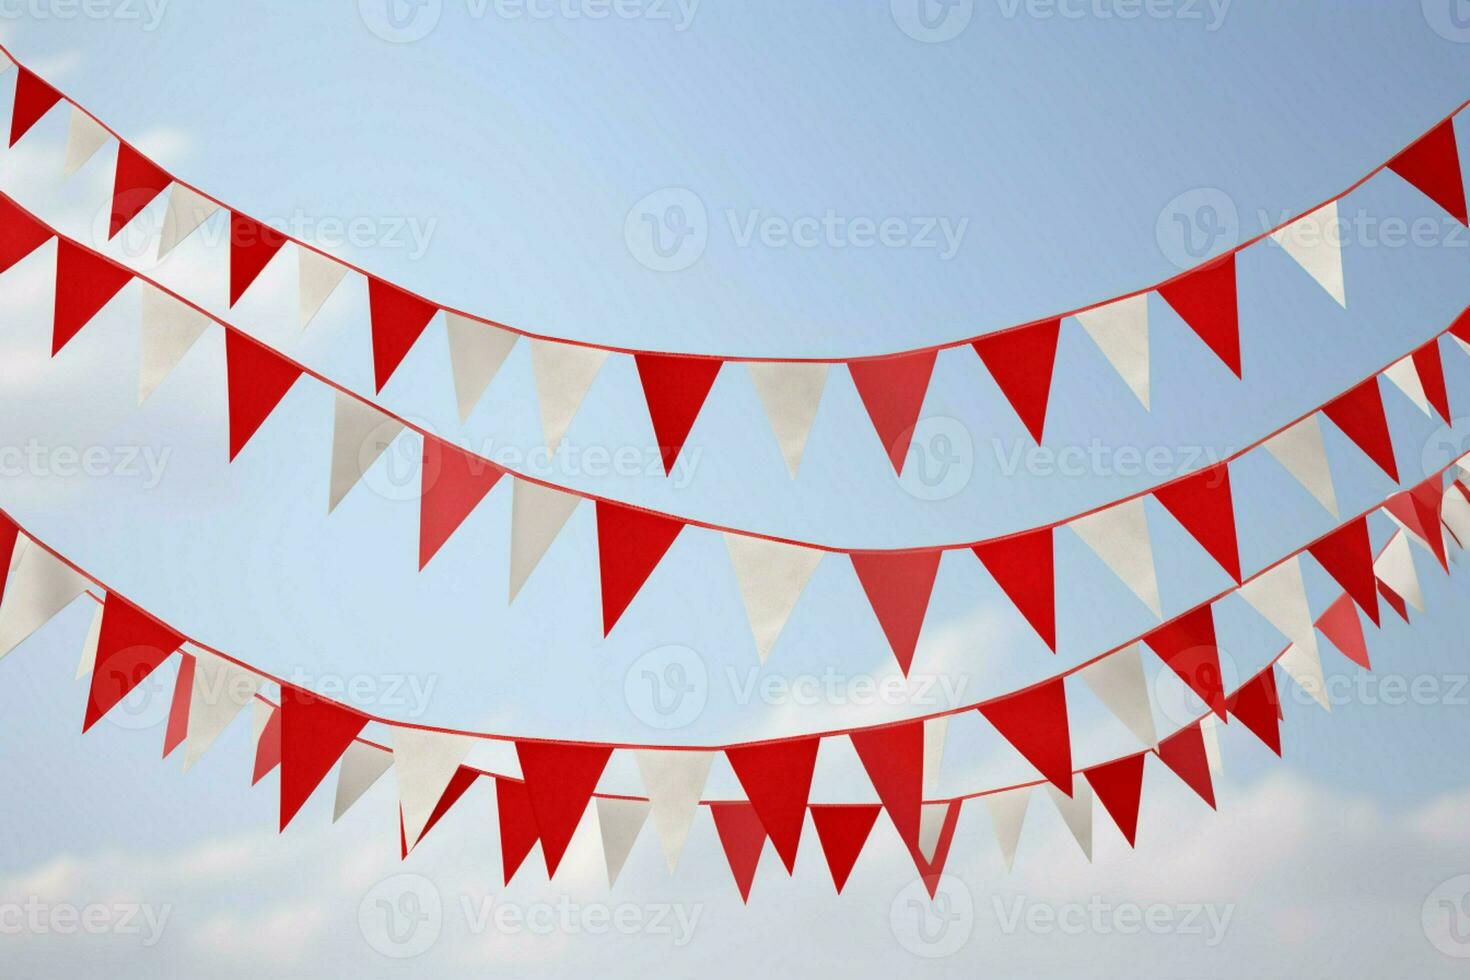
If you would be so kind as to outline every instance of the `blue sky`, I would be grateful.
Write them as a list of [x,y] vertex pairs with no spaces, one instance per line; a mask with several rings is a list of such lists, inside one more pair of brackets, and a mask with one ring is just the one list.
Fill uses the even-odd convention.
[[[1459,104],[1469,45],[1448,4],[1239,5],[1066,3],[962,2],[921,22],[907,5],[629,4],[602,18],[598,4],[426,3],[388,21],[379,6],[123,4],[39,4],[0,9],[6,45],[179,175],[422,293],[530,329],[633,346],[803,356],[909,348],[1045,315],[1145,285],[1340,191]],[[1005,875],[983,806],[966,807],[951,857],[953,917],[921,919],[907,903],[911,871],[892,831],[880,826],[840,901],[808,831],[794,881],[766,858],[749,908],[741,908],[706,816],[671,882],[648,828],[609,894],[589,818],[554,885],[528,874],[501,890],[489,787],[476,787],[405,865],[393,850],[391,774],[334,828],[322,797],[277,839],[272,782],[249,790],[247,723],[239,722],[188,777],[157,760],[167,676],[86,739],[78,735],[83,686],[70,680],[91,611],[79,602],[0,664],[0,709],[9,722],[0,900],[86,907],[140,904],[163,922],[155,941],[118,927],[96,936],[32,930],[4,936],[6,958],[33,974],[177,972],[217,977],[349,967],[364,976],[508,970],[570,976],[623,965],[725,975],[817,962],[855,975],[1074,972],[1137,976],[1454,973],[1420,922],[1465,868],[1463,579],[1444,580],[1417,554],[1430,614],[1369,637],[1380,670],[1362,682],[1323,644],[1343,693],[1331,717],[1297,698],[1288,704],[1285,763],[1232,727],[1218,816],[1153,766],[1136,854],[1099,814],[1097,862],[1085,864],[1047,800],[1035,799],[1014,876]],[[513,608],[504,604],[509,487],[498,487],[424,573],[415,573],[414,442],[403,439],[329,519],[325,512],[331,397],[299,384],[235,464],[225,467],[222,338],[208,334],[142,410],[135,408],[136,286],[49,360],[50,247],[4,275],[0,445],[108,449],[115,465],[99,477],[7,472],[0,502],[61,551],[200,639],[390,717],[518,733],[700,743],[848,725],[977,700],[1046,676],[1146,629],[1150,616],[1073,536],[1058,534],[1060,651],[1050,657],[972,558],[946,555],[909,688],[886,702],[854,693],[895,668],[849,567],[826,559],[767,666],[757,663],[720,541],[686,532],[611,638],[600,638],[591,508],[580,507]],[[1153,300],[1153,410],[1145,414],[1074,322],[1064,328],[1045,452],[1091,451],[1083,473],[1050,473],[1001,397],[966,349],[941,355],[926,405],[921,461],[939,466],[940,435],[959,451],[938,485],[895,481],[846,376],[831,378],[798,479],[789,480],[744,372],[726,367],[690,439],[679,480],[555,462],[546,475],[570,485],[718,522],[860,547],[966,540],[1071,515],[1248,444],[1439,332],[1463,305],[1468,238],[1404,182],[1386,175],[1348,197],[1345,312],[1274,245],[1240,257],[1245,381],[1234,380],[1163,305]],[[434,324],[383,393],[383,402],[446,437],[493,452],[525,452],[540,440],[528,355],[521,344],[467,424],[457,421],[442,325]],[[239,324],[360,392],[372,389],[364,290],[349,282],[304,334],[296,328],[293,266],[278,260],[235,311]],[[88,241],[109,196],[113,150],[63,179],[64,112],[0,156],[0,188]],[[1259,453],[1233,468],[1245,566],[1255,569],[1333,527],[1331,516]],[[567,437],[572,446],[653,450],[632,364],[611,360]],[[953,723],[942,786],[953,793],[1028,777],[1029,769],[975,717]],[[1166,609],[1178,610],[1223,587],[1222,574],[1161,511],[1150,512]],[[1463,451],[1464,425],[1444,429],[1385,388],[1401,468],[1412,477]],[[181,292],[224,306],[224,252],[203,232],[160,264],[111,246]],[[675,728],[654,727],[637,679],[673,658],[703,671],[702,704]],[[439,895],[439,933],[416,958],[388,958],[374,908]],[[1329,425],[1328,450],[1344,514],[1373,505],[1391,485]],[[1221,611],[1221,642],[1243,675],[1275,655],[1281,640],[1237,601]],[[1084,762],[1133,750],[1129,735],[1093,701],[1075,696],[1075,743]],[[653,251],[638,219],[646,199],[685,203],[698,253]],[[815,797],[856,800],[867,791],[851,751],[824,746]],[[829,227],[809,248],[749,231],[766,220]],[[857,220],[898,219],[907,234],[895,247],[855,244]],[[1470,358],[1445,348],[1452,402],[1470,392]],[[1167,729],[1180,698],[1168,678],[1150,678]],[[598,915],[626,907],[636,929],[597,936]],[[1434,229],[1424,244],[1395,243],[1392,217]],[[1161,929],[1126,935],[1127,910],[1153,908]],[[617,756],[603,786],[635,790],[633,765]],[[1125,451],[1162,450],[1162,472],[1129,468]],[[751,695],[763,681],[825,695]],[[1335,594],[1311,566],[1314,609]],[[721,762],[711,794],[739,793]],[[1187,248],[1173,215],[1196,219]],[[487,746],[485,766],[514,764]]]

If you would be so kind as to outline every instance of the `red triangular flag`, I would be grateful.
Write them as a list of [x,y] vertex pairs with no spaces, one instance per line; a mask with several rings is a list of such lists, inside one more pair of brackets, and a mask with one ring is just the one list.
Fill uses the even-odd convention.
[[950,849],[962,803],[961,799],[954,799],[949,802],[932,858],[926,859],[916,842],[908,846],[911,856],[931,899],[935,896]]
[[936,351],[924,351],[898,356],[849,362],[848,367],[854,383],[896,474],[902,474],[913,430],[921,410],[936,357]]
[[38,248],[52,237],[52,231],[8,198],[0,195],[0,272],[4,272]]
[[1222,462],[1161,486],[1154,491],[1155,497],[1238,584],[1242,580],[1229,469],[1228,464]]
[[1159,287],[1158,293],[1238,378],[1242,373],[1234,252],[1230,253],[1198,267]]
[[1380,623],[1373,567],[1373,557],[1366,516],[1360,516],[1308,547],[1308,551],[1363,610],[1376,625]]
[[134,277],[131,271],[63,238],[58,240],[53,329],[52,357],[58,352]]
[[432,319],[438,307],[380,279],[370,277],[368,281],[373,358],[376,389],[379,393]]
[[766,837],[766,832],[752,805],[745,802],[712,802],[709,806],[720,841],[743,901],[747,902]]
[[918,842],[923,791],[924,722],[919,720],[881,728],[850,732],[850,738],[877,794],[900,836],[905,842]]
[[973,347],[1036,443],[1041,444],[1043,434],[1060,328],[1060,319],[1052,319],[985,336],[972,342]]
[[3,602],[10,566],[19,532],[18,526],[8,517],[0,512],[0,602]]
[[525,783],[497,776],[495,780],[504,886],[508,886],[512,878],[538,840],[538,832],[535,817]]
[[596,503],[597,529],[604,629],[606,637],[665,554],[684,525],[674,518],[598,499]]
[[136,607],[110,592],[104,603],[83,728],[84,733],[127,695],[182,644],[182,636]]
[[516,741],[516,750],[542,846],[548,877],[553,876],[595,789],[612,751],[611,746],[548,742]]
[[1224,719],[1226,708],[1221,668],[1211,605],[1205,604],[1174,619],[1143,637],[1143,641],[1220,717]]
[[974,545],[972,550],[1016,607],[1055,654],[1056,648],[1054,553],[1052,528],[1042,528]]
[[1135,846],[1145,760],[1146,753],[1139,753],[1083,771],[1102,805],[1112,818],[1131,847]]
[[1390,606],[1400,617],[1405,623],[1409,622],[1408,610],[1406,601],[1384,582],[1379,579],[1378,584],[1379,593]]
[[1280,706],[1273,667],[1268,666],[1264,671],[1240,687],[1229,699],[1229,711],[1276,754],[1281,756],[1281,745],[1279,728]]
[[1452,118],[1446,119],[1390,161],[1387,166],[1437,203],[1463,224],[1470,224]]
[[1216,805],[1209,768],[1208,756],[1199,723],[1197,722],[1164,740],[1158,745],[1157,752],[1160,759],[1206,802],[1214,809]]
[[166,726],[162,757],[167,758],[186,737],[196,659],[190,654],[181,652],[181,662],[170,704]]
[[1377,376],[1366,380],[1323,407],[1323,412],[1364,452],[1396,483],[1399,477],[1391,438],[1383,405]]
[[1429,547],[1444,570],[1448,571],[1447,559],[1441,526],[1441,513],[1443,498],[1442,478],[1437,474],[1406,491],[1394,494],[1385,501],[1384,507],[1419,539]]
[[15,89],[9,145],[14,146],[16,142],[60,100],[61,96],[57,90],[24,67],[17,64],[18,75]]
[[281,683],[280,728],[281,749],[280,812],[280,830],[284,829],[367,723],[368,716],[286,683]]
[[109,231],[109,241],[173,181],[166,172],[125,143],[120,143],[116,164]]
[[504,470],[495,464],[449,443],[426,435],[424,439],[421,475],[419,569],[423,568],[503,475]]
[[902,671],[906,677],[912,662],[934,584],[941,553],[936,551],[854,553],[850,555],[853,566]]
[[266,775],[281,763],[281,713],[279,708],[272,707],[271,712],[262,730],[256,745],[256,751],[252,775],[252,785],[256,784]]
[[793,872],[820,740],[817,736],[727,748],[725,754],[789,873]]
[[1336,648],[1351,660],[1366,669],[1372,669],[1362,627],[1352,601],[1346,594],[1333,602],[1316,621],[1316,626]]
[[301,368],[236,329],[227,329],[225,338],[229,427],[229,460],[233,460],[281,400],[302,372]]
[[978,710],[1043,776],[1070,797],[1072,793],[1072,761],[1065,689],[1063,679],[1059,677],[1017,693],[980,705]]
[[1436,338],[1415,351],[1411,356],[1427,401],[1446,423],[1450,422],[1450,409],[1438,339]]
[[817,835],[832,876],[836,892],[840,894],[882,808],[876,804],[813,804],[810,808]]
[[641,353],[634,356],[666,475],[670,472],[723,363],[720,359],[687,357],[658,354]]
[[287,240],[284,234],[271,227],[232,210],[230,214],[229,272],[230,276],[229,297],[229,306],[233,307]]
[[[464,795],[481,773],[461,764],[453,775],[412,846],[417,847],[432,829],[456,802]],[[399,811],[401,857],[406,858],[409,850],[401,805]]]

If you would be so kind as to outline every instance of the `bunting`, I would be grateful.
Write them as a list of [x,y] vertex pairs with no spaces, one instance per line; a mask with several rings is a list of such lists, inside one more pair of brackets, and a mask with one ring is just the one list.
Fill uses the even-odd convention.
[[1359,517],[1308,546],[1309,552],[1372,620],[1375,625],[1380,623],[1373,567],[1373,557],[1366,517]]
[[614,885],[649,814],[649,805],[646,801],[610,798],[597,798],[596,805],[600,839],[602,843],[609,887]]
[[423,569],[453,533],[500,479],[505,471],[492,463],[444,441],[424,436],[421,470],[419,568]]
[[23,66],[17,64],[18,73],[14,95],[9,145],[13,147],[20,138],[61,99],[61,93]]
[[1065,794],[1071,795],[1073,787],[1072,758],[1064,681],[1060,677],[1014,694],[980,705],[978,710],[1042,775]]
[[1226,710],[1223,682],[1215,631],[1212,606],[1204,605],[1165,624],[1144,637],[1143,642],[1204,701],[1215,714],[1223,718]]
[[1470,225],[1462,179],[1453,121],[1447,118],[1421,137],[1398,155],[1388,162],[1387,167],[1425,194],[1464,225]]
[[997,583],[1052,652],[1056,652],[1055,593],[1053,537],[1051,527],[996,539],[974,546],[973,551]]
[[286,237],[275,229],[235,211],[231,211],[229,225],[229,306],[233,307],[285,243]]
[[345,751],[340,761],[333,813],[334,824],[344,814],[392,767],[394,758],[392,753],[356,740]]
[[1279,463],[1336,519],[1339,515],[1334,487],[1317,416],[1312,414],[1265,441],[1262,447]]
[[1397,484],[1399,478],[1393,447],[1376,375],[1363,382],[1324,406],[1322,410],[1343,432],[1354,443]]
[[454,313],[446,313],[445,318],[452,374],[460,422],[467,421],[474,408],[500,369],[518,339],[518,335]]
[[546,866],[548,877],[553,876],[580,821],[612,752],[611,747],[570,743],[537,742],[518,740],[515,745]]
[[1150,409],[1150,370],[1148,304],[1147,294],[1142,293],[1075,314],[1077,320],[1111,365],[1146,410]]
[[1337,201],[1331,201],[1287,226],[1273,231],[1270,237],[1342,307],[1346,307],[1345,289],[1341,251],[1342,236]]
[[929,350],[900,356],[848,362],[849,373],[896,475],[902,476],[913,431],[923,404],[936,358],[936,351]]
[[765,662],[822,557],[821,551],[748,536],[725,534],[724,538],[754,638],[760,662]]
[[63,171],[65,176],[71,176],[90,160],[95,154],[111,137],[105,128],[80,109],[73,107],[70,115]]
[[344,706],[288,684],[281,684],[281,704],[277,712],[279,728],[280,802],[280,830],[284,830],[322,780],[365,726],[368,717]]
[[517,871],[538,841],[539,835],[536,819],[526,782],[497,777],[495,781],[500,845],[504,885],[508,886]]
[[877,804],[812,804],[810,809],[814,826],[837,893],[841,893],[881,809]]
[[514,600],[581,500],[578,496],[516,478],[512,488],[512,520],[510,547],[509,602]]
[[1042,442],[1053,371],[1060,330],[1060,319],[1054,319],[1006,331],[990,334],[973,342],[973,347],[997,384],[1037,444]]
[[901,839],[912,845],[918,844],[923,790],[924,723],[920,720],[902,724],[851,733],[849,737],[881,801]]
[[604,635],[609,633],[683,528],[679,521],[653,513],[598,500],[596,506],[598,549],[601,582]]
[[1068,525],[1088,546],[1159,619],[1163,617],[1145,509],[1142,498],[1134,498],[1071,521]]
[[816,362],[750,362],[746,366],[770,425],[791,478],[795,478],[803,456],[810,431],[814,423],[826,381],[829,365]]
[[635,355],[635,362],[666,475],[670,474],[719,371],[723,362],[715,358],[697,358],[642,353]]
[[820,739],[811,737],[727,748],[725,753],[756,814],[789,873],[793,872],[811,785]]
[[301,367],[284,359],[270,349],[236,330],[227,330],[225,340],[229,427],[229,460],[233,461],[303,372]]
[[767,835],[761,819],[749,802],[711,802],[710,809],[721,845],[735,880],[743,902],[748,903],[750,892]]
[[65,239],[58,239],[52,350],[53,358],[132,278],[132,273],[127,269]]
[[915,552],[859,552],[850,554],[850,560],[902,672],[906,676],[912,663],[939,565],[940,551]]
[[108,239],[112,238],[173,182],[169,175],[126,143],[121,143],[117,154]]
[[318,313],[345,277],[348,270],[346,266],[309,248],[298,247],[298,317],[300,328],[305,329]]
[[1196,268],[1158,287],[1159,294],[1180,317],[1238,378],[1242,375],[1236,284],[1235,254],[1231,252]]
[[714,756],[713,752],[639,750],[636,754],[636,761],[650,802],[653,818],[670,874],[674,873],[692,825]]
[[1169,512],[1221,566],[1237,584],[1242,580],[1228,463],[1219,463],[1164,485],[1154,491],[1154,496]]
[[379,279],[370,278],[368,283],[375,389],[379,393],[424,331],[438,309],[433,305]]
[[162,259],[221,208],[218,203],[183,184],[175,182],[171,186],[158,246],[157,258]]
[[206,315],[151,285],[144,284],[141,300],[140,335],[140,362],[137,404],[141,405],[179,363],[212,322]]
[[1146,753],[1139,753],[1084,770],[1084,775],[1099,800],[1130,846],[1135,847]]

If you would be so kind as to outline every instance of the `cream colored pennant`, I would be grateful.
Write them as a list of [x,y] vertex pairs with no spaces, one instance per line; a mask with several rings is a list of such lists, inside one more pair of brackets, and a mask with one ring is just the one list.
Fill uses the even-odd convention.
[[411,848],[422,835],[428,821],[458,769],[476,740],[469,736],[395,726],[390,729],[394,770],[397,783],[406,840]]
[[403,430],[403,423],[383,414],[374,406],[346,393],[336,393],[329,487],[329,514]]
[[341,756],[334,801],[333,820],[334,824],[393,765],[394,756],[391,752],[355,739]]
[[161,229],[157,256],[160,260],[193,232],[219,209],[218,204],[176,181],[171,187],[163,225]]
[[1288,225],[1271,233],[1270,237],[1342,307],[1346,306],[1341,249],[1342,234],[1336,201],[1331,201]]
[[1135,498],[1106,508],[1093,514],[1074,520],[1068,525],[1157,617],[1163,617],[1143,497]]
[[572,344],[533,340],[531,344],[531,359],[540,408],[545,444],[553,455],[608,355],[608,351]]
[[81,679],[89,675],[94,670],[99,640],[103,609],[102,605],[98,604],[86,637],[84,642],[82,655],[76,673],[76,679]]
[[1091,664],[1079,672],[1080,678],[1098,699],[1147,747],[1154,747],[1158,741],[1139,644],[1135,643]]
[[195,661],[186,736],[184,771],[190,769],[245,706],[255,700],[263,679],[253,672],[203,649],[190,648]]
[[650,812],[650,805],[647,801],[603,798],[596,799],[596,811],[607,871],[609,888],[614,885]]
[[828,368],[826,363],[798,362],[750,362],[747,367],[791,477],[796,476],[824,389]]
[[1048,784],[1047,789],[1066,825],[1088,861],[1092,862],[1093,818],[1092,791],[1089,783],[1085,780],[1074,780],[1073,795],[1068,797],[1054,786]]
[[764,664],[822,556],[822,551],[749,536],[726,533],[724,537],[753,634],[759,659]]
[[1393,536],[1384,550],[1374,561],[1374,570],[1376,577],[1421,613],[1425,610],[1423,594],[1414,564],[1408,536],[1399,530]]
[[1150,372],[1147,293],[1121,299],[1075,315],[1077,320],[1147,411],[1150,407]]
[[1426,417],[1431,415],[1431,406],[1425,391],[1420,374],[1412,356],[1401,358],[1382,372]]
[[513,601],[581,500],[578,496],[516,478],[513,485],[509,583],[509,600]]
[[1031,793],[1031,787],[1027,786],[990,794],[984,797],[993,822],[995,832],[1008,872],[1012,871],[1017,850]]
[[920,852],[926,862],[933,860],[944,824],[947,819],[950,804],[943,802],[923,803],[921,807],[918,844]]
[[64,174],[70,176],[82,167],[110,138],[109,132],[94,119],[78,107],[73,106],[70,116],[65,154]]
[[1298,556],[1293,556],[1247,582],[1239,590],[1239,595],[1291,642],[1304,648],[1305,652],[1316,657],[1318,648],[1314,624],[1307,598]]
[[1325,682],[1319,653],[1291,643],[1278,660],[1279,665],[1287,675],[1291,677],[1296,684],[1325,710],[1331,713],[1331,704],[1325,689]]
[[305,329],[343,280],[349,270],[346,265],[326,255],[298,245],[298,320],[301,328]]
[[145,281],[142,292],[140,327],[140,358],[138,400],[139,406],[149,397],[180,362],[212,322],[208,316]]
[[925,719],[923,733],[924,741],[922,791],[926,798],[936,795],[939,783],[943,756],[951,715]]
[[1285,469],[1335,517],[1340,517],[1333,483],[1317,415],[1313,414],[1266,441],[1264,447]]
[[90,583],[86,578],[39,545],[30,544],[10,575],[0,607],[0,657],[6,656],[17,646],[66,607],[86,590]]
[[460,420],[466,421],[477,403],[496,375],[518,339],[517,334],[478,320],[473,320],[455,313],[446,312],[446,324],[450,358]]
[[692,825],[714,756],[712,752],[667,750],[638,750],[635,755],[649,800],[656,829],[660,837],[670,874],[674,873]]

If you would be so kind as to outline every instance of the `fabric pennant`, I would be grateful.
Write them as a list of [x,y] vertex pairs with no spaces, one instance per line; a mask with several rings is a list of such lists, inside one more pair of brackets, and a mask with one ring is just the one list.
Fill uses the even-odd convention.
[[1031,792],[1031,786],[1024,786],[1006,791],[988,794],[984,798],[993,823],[995,833],[1008,873],[1012,872]]
[[674,873],[692,825],[714,756],[714,752],[666,750],[637,750],[635,757],[651,806],[654,823],[659,836],[670,874]]
[[1135,847],[1146,753],[1139,753],[1083,771],[1084,775],[1098,799],[1120,830],[1130,847]]
[[553,876],[578,825],[612,752],[611,746],[570,743],[538,742],[516,740],[516,750],[542,847],[548,877]]
[[1378,587],[1381,597],[1406,625],[1410,621],[1408,614],[1408,606],[1403,597],[1399,595],[1381,580],[1379,580]]
[[183,643],[182,636],[116,595],[110,593],[105,600],[96,656],[82,730],[86,732],[104,715],[125,697]]
[[596,515],[604,633],[608,634],[671,546],[684,525],[676,519],[598,499],[596,503]]
[[303,330],[318,313],[349,271],[347,266],[330,257],[298,244],[298,317],[300,326]]
[[1159,618],[1163,618],[1144,502],[1141,497],[1104,508],[1067,524],[1113,572]]
[[1313,652],[1317,650],[1316,636],[1303,580],[1298,556],[1293,556],[1241,586],[1240,596],[1290,641]]
[[1313,414],[1267,440],[1263,446],[1314,498],[1336,518],[1339,514],[1334,487],[1317,416]]
[[116,163],[108,239],[112,239],[165,189],[172,183],[172,177],[158,166],[125,143],[120,143]]
[[26,548],[19,561],[9,575],[3,597],[0,601],[0,658],[6,655],[84,592],[91,583],[81,574],[40,546],[33,544]]
[[186,738],[192,688],[196,665],[195,657],[186,651],[181,651],[181,660],[166,722],[162,756],[165,760]]
[[175,182],[170,189],[158,245],[157,258],[162,259],[221,208],[219,204],[181,183]]
[[509,602],[514,600],[581,500],[579,496],[521,479],[514,479],[512,489],[512,508],[509,583]]
[[503,364],[518,339],[518,335],[490,324],[446,311],[445,319],[449,353],[460,421],[465,422]]
[[1135,643],[1101,659],[1079,671],[1078,676],[1101,702],[1146,746],[1152,747],[1158,742],[1139,645]]
[[613,887],[649,814],[649,802],[641,800],[598,798],[596,804],[598,823],[608,877],[609,888]]
[[233,210],[230,213],[229,236],[229,306],[233,307],[287,241],[286,236],[278,230]]
[[505,471],[495,464],[445,441],[425,435],[421,471],[419,569],[423,569],[436,553],[496,484]]
[[1047,785],[1047,790],[1064,822],[1089,863],[1092,861],[1093,815],[1092,791],[1086,781],[1077,783],[1074,794],[1070,797],[1060,792],[1053,786]]
[[1399,478],[1392,441],[1376,376],[1363,382],[1323,407],[1322,411],[1342,430],[1344,434],[1386,473],[1396,483]]
[[1037,444],[1042,440],[1060,330],[1060,319],[1053,319],[987,335],[971,343],[994,380]]
[[51,239],[54,233],[13,202],[0,197],[0,273],[6,271]]
[[380,279],[370,277],[368,284],[375,391],[380,392],[424,331],[437,310],[436,306]]
[[936,795],[940,774],[950,715],[926,718],[924,723],[923,781],[922,779],[923,794],[926,798]]
[[1411,358],[1420,380],[1420,387],[1429,403],[1442,420],[1447,423],[1451,422],[1451,414],[1438,339],[1436,338],[1414,351]]
[[303,369],[236,329],[226,329],[225,341],[229,430],[229,460],[233,461],[300,376]]
[[1341,251],[1342,237],[1337,201],[1331,201],[1286,226],[1273,232],[1269,236],[1342,307],[1346,307],[1345,290]]
[[194,655],[195,664],[189,711],[183,771],[189,771],[246,705],[254,701],[263,680],[256,674],[208,651],[195,649]]
[[1213,809],[1216,805],[1210,772],[1211,768],[1204,739],[1201,733],[1201,723],[1196,722],[1160,742],[1157,751],[1159,758]]
[[1443,570],[1448,571],[1447,554],[1445,550],[1441,514],[1443,495],[1441,476],[1434,476],[1406,491],[1394,494],[1385,501],[1384,510],[1415,539],[1431,551]]
[[1327,712],[1332,712],[1331,703],[1325,688],[1325,682],[1320,656],[1316,651],[1309,651],[1294,644],[1287,647],[1277,662],[1284,672],[1307,694]]
[[1226,704],[1212,609],[1211,604],[1204,604],[1158,628],[1144,637],[1143,641],[1173,671],[1221,718],[1225,718]]
[[937,573],[941,552],[935,550],[906,552],[859,552],[850,554],[851,562],[903,674],[907,675],[913,660]]
[[896,475],[902,475],[913,431],[921,411],[936,359],[936,352],[932,350],[896,356],[848,362],[847,366],[855,386]]
[[280,830],[284,830],[325,776],[369,721],[366,715],[289,684],[282,683],[279,712],[280,736]]
[[53,358],[134,276],[131,271],[63,238],[58,238],[52,349]]
[[1150,371],[1147,294],[1138,294],[1075,315],[1077,320],[1146,410],[1150,409]]
[[79,680],[90,675],[95,666],[97,644],[100,634],[100,628],[103,610],[101,604],[98,604],[86,637],[84,641],[83,650],[74,679]]
[[255,750],[251,784],[254,785],[280,765],[282,752],[281,729],[281,710],[257,699],[252,706],[252,734]]
[[608,355],[606,350],[570,344],[531,340],[531,357],[545,444],[549,452],[554,454]]
[[726,748],[725,753],[749,800],[789,873],[793,872],[808,800],[820,738],[810,737]]
[[[1348,595],[1343,595],[1332,603],[1317,621],[1317,627],[1339,651],[1364,669],[1372,669],[1364,635],[1355,605]],[[1307,656],[1298,648],[1292,648],[1297,659]],[[1317,664],[1320,670],[1320,656]]]
[[1159,502],[1221,566],[1237,584],[1241,581],[1241,570],[1228,462],[1221,462],[1157,488],[1153,495]]
[[403,430],[403,423],[381,413],[376,406],[344,392],[337,392],[335,396],[334,419],[330,469],[328,514],[332,512],[345,496],[361,479],[366,472]]
[[1229,699],[1229,711],[1278,756],[1282,755],[1279,726],[1280,716],[1280,703],[1273,669],[1269,665],[1264,671],[1238,689]]
[[73,107],[70,115],[63,173],[67,176],[72,175],[84,165],[111,137],[110,133],[98,122],[78,107]]
[[1158,288],[1158,293],[1168,304],[1239,379],[1242,374],[1235,261],[1235,254],[1231,252],[1185,273]]
[[1395,362],[1382,372],[1385,377],[1427,417],[1431,414],[1431,406],[1414,357],[1412,353]]
[[333,818],[334,824],[349,809],[393,766],[394,758],[393,753],[360,741],[355,741],[348,746],[341,758],[334,801]]
[[497,776],[495,780],[500,844],[504,885],[508,886],[515,874],[539,839],[537,824],[526,783]]
[[751,803],[732,801],[728,802],[712,802],[709,806],[721,845],[743,901],[748,904],[749,894],[767,836],[766,830]]
[[876,804],[811,804],[810,811],[821,848],[828,864],[836,892],[840,894],[882,808]]
[[979,705],[978,710],[1044,777],[1069,796],[1073,789],[1072,760],[1065,688],[1061,676],[1016,693]]
[[972,550],[1001,588],[1052,652],[1056,653],[1055,589],[1053,532],[1050,527],[1035,530],[992,540],[973,546]]
[[1374,570],[1377,578],[1397,595],[1401,597],[1421,613],[1425,610],[1424,600],[1407,535],[1399,531],[1391,539],[1383,551],[1374,562]]
[[803,456],[808,437],[816,416],[827,377],[828,364],[813,362],[750,362],[746,366],[772,429],[790,475],[794,480]]
[[61,99],[60,92],[25,67],[17,64],[18,75],[15,87],[9,143],[13,147],[20,138]]
[[143,282],[141,304],[138,404],[141,405],[179,363],[212,322],[208,316],[150,284]]
[[750,536],[725,533],[724,538],[753,635],[760,662],[764,664],[823,555],[819,550]]
[[901,839],[912,846],[918,842],[923,791],[923,767],[925,727],[923,719],[885,727],[850,732],[849,737],[879,798]]
[[1454,128],[1453,119],[1446,119],[1388,162],[1387,167],[1413,185],[1463,224],[1470,224]]
[[426,832],[429,819],[475,741],[469,736],[396,726],[392,730],[393,763],[406,839],[410,844],[417,842]]
[[963,800],[954,799],[946,803],[925,803],[921,817],[920,844],[918,848],[910,848],[910,854],[931,899],[935,897],[950,850]]
[[1361,516],[1307,547],[1309,552],[1372,620],[1375,625],[1380,623],[1375,579],[1373,568],[1373,556],[1366,516]]
[[479,771],[461,764],[455,771],[431,812],[420,833],[410,842],[404,820],[403,810],[400,805],[399,816],[401,855],[405,860],[409,852],[418,845],[469,789],[480,775]]
[[670,474],[723,363],[719,358],[700,358],[648,353],[635,354],[635,361],[666,475]]

